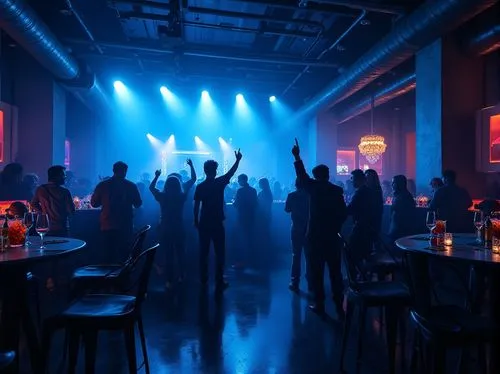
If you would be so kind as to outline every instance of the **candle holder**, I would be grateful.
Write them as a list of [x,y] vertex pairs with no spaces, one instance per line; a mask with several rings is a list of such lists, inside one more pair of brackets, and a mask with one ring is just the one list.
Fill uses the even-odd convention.
[[449,247],[451,247],[453,244],[453,237],[452,233],[444,233],[444,246]]
[[500,253],[500,239],[497,237],[493,237],[492,242],[492,252],[497,254]]

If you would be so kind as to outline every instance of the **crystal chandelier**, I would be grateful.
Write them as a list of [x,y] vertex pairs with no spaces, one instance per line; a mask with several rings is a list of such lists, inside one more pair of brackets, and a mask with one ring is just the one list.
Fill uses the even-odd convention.
[[385,140],[383,136],[373,134],[374,116],[374,96],[372,96],[371,105],[371,134],[367,135],[361,137],[360,142],[358,146],[360,152],[366,159],[370,164],[374,164],[381,158],[382,154],[386,151],[387,145],[385,144]]

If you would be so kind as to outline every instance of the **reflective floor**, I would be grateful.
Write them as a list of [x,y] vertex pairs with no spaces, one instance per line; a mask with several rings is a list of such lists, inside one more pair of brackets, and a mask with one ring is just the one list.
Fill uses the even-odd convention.
[[[216,297],[213,288],[201,293],[198,284],[188,282],[175,292],[168,295],[154,278],[148,298],[144,305],[144,314],[151,369],[153,374],[174,373],[243,373],[298,373],[338,373],[339,354],[342,324],[338,322],[332,304],[326,304],[331,317],[321,318],[308,310],[306,295],[294,294],[287,289],[289,281],[286,260],[274,270],[258,271],[228,271],[230,286],[221,299]],[[102,333],[99,339],[97,373],[126,373],[126,357],[121,334]],[[362,369],[363,373],[387,373],[383,337],[379,335],[379,323],[374,317],[367,324]],[[61,336],[52,347],[52,373],[65,372],[60,367],[62,342]],[[355,372],[354,339],[350,341],[346,368],[348,372]],[[83,363],[79,361],[79,372],[84,373]],[[143,361],[138,345],[138,362]],[[83,362],[83,352],[79,359]]]

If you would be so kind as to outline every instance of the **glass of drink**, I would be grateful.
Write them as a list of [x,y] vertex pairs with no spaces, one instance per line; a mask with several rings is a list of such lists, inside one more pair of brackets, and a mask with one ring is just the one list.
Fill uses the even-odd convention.
[[430,239],[432,239],[432,231],[436,225],[436,215],[434,211],[429,211],[427,212],[426,221],[426,225],[430,232],[429,240]]
[[26,212],[24,218],[24,224],[26,227],[26,237],[25,246],[27,247],[31,244],[33,244],[29,241],[29,237],[30,231],[32,228],[35,222],[35,216],[33,212]]
[[474,216],[474,226],[476,229],[476,242],[481,243],[482,243],[482,239],[481,230],[484,224],[484,216],[482,212],[480,211],[475,211]]
[[47,233],[49,230],[49,219],[47,214],[38,214],[36,220],[35,228],[36,232],[40,235],[41,239],[41,242],[40,249],[45,249],[44,242],[44,237]]

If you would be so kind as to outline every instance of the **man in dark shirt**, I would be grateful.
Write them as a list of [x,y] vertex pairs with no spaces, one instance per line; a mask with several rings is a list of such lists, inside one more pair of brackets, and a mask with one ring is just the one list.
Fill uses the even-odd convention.
[[223,223],[225,218],[224,213],[224,193],[225,187],[229,184],[239,165],[242,155],[239,149],[235,154],[236,160],[234,164],[228,172],[220,177],[216,178],[218,163],[213,160],[209,160],[204,163],[204,171],[206,175],[206,179],[197,186],[194,197],[195,204],[194,209],[194,223],[199,232],[200,260],[200,280],[202,285],[206,285],[208,281],[208,258],[211,242],[214,242],[214,250],[216,257],[216,283],[218,291],[223,291],[228,285],[224,278],[225,252],[225,231]]
[[237,190],[233,205],[236,209],[237,213],[239,229],[241,236],[240,244],[245,248],[242,248],[241,259],[243,263],[249,262],[251,253],[254,249],[255,223],[256,212],[258,205],[257,193],[255,188],[251,187],[248,183],[248,177],[245,173],[238,176],[238,182],[241,187]]
[[463,188],[459,187],[456,183],[456,173],[450,169],[443,172],[443,178],[444,186],[436,190],[433,198],[430,204],[430,210],[435,211],[438,219],[446,221],[446,227],[448,232],[470,232],[472,229],[472,225],[468,216],[468,210],[473,204],[472,200],[468,192]]
[[309,278],[310,273],[309,266],[309,255],[307,247],[306,238],[309,215],[309,196],[301,184],[299,178],[296,181],[296,190],[288,194],[285,204],[285,212],[291,213],[292,224],[291,231],[292,255],[291,280],[289,286],[290,290],[297,292],[299,289],[301,270],[302,252],[304,252],[306,267],[306,279],[308,282],[308,289],[312,291],[312,284]]
[[124,260],[127,255],[128,247],[132,238],[133,232],[133,208],[139,208],[142,204],[142,200],[137,186],[132,182],[125,178],[129,167],[124,163],[120,161],[113,164],[113,177],[100,182],[96,187],[91,199],[91,205],[94,207],[101,207],[100,224],[103,235],[106,253],[106,261],[115,262]]
[[379,198],[366,184],[366,177],[362,170],[356,169],[351,172],[351,179],[355,190],[350,203],[347,208],[348,212],[353,218],[354,225],[352,231],[349,242],[350,253],[350,259],[358,268],[363,269],[362,263],[368,258],[372,251],[374,243],[377,238],[377,228],[379,223],[377,206]]
[[334,301],[337,313],[341,319],[344,314],[342,306],[343,300],[343,289],[341,269],[341,254],[338,234],[346,218],[346,208],[343,196],[343,189],[329,182],[329,168],[325,165],[318,165],[313,170],[314,179],[310,178],[306,172],[300,156],[300,148],[296,139],[292,150],[295,160],[294,164],[297,176],[304,188],[308,192],[310,199],[309,217],[307,238],[310,251],[310,260],[311,278],[314,296],[314,304],[310,305],[310,309],[320,314],[324,313],[324,300],[325,296],[324,285],[324,271],[325,263],[328,267]]
[[40,186],[37,189],[31,203],[35,211],[47,214],[49,218],[49,231],[48,235],[57,236],[68,236],[69,224],[69,217],[75,212],[75,208],[71,194],[69,190],[63,187],[66,177],[65,167],[56,165],[48,168],[48,183]]
[[392,180],[393,198],[391,208],[391,212],[389,234],[389,238],[394,241],[402,237],[414,234],[415,229],[416,207],[415,200],[407,188],[407,178],[403,175],[395,175]]

